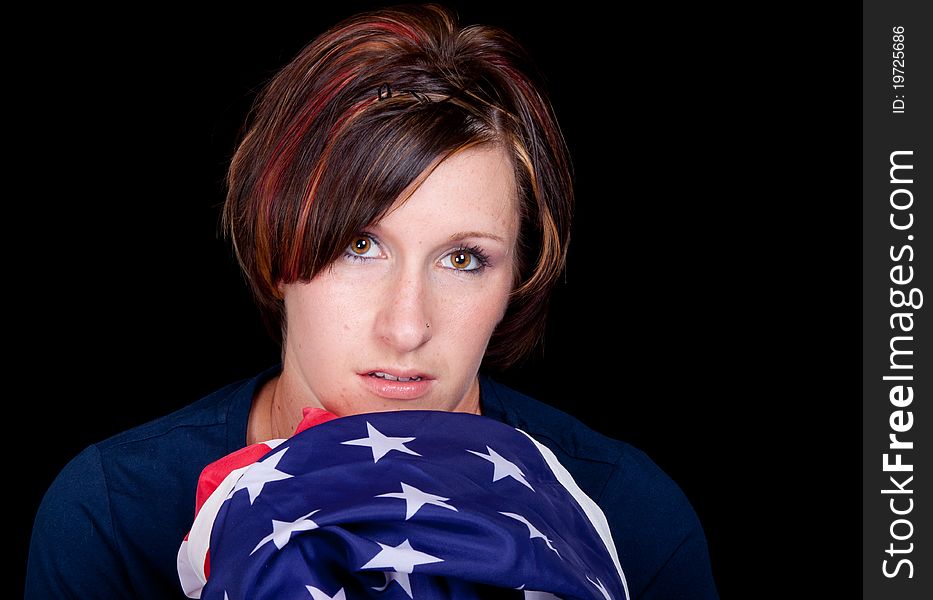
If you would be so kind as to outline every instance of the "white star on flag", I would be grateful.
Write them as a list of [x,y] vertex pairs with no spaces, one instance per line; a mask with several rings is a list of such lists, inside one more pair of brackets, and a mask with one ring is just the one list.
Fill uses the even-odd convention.
[[403,482],[400,482],[402,491],[378,495],[377,497],[383,497],[404,499],[406,502],[406,515],[405,520],[409,520],[421,508],[426,504],[430,504],[455,511],[458,509],[444,502],[450,499],[424,492],[414,487]]
[[230,495],[232,495],[245,487],[248,491],[251,506],[260,494],[265,484],[271,482],[291,478],[293,475],[277,470],[277,466],[282,457],[288,449],[288,446],[267,459],[253,464],[243,475],[239,480]]
[[313,530],[319,526],[316,523],[308,518],[320,510],[315,510],[303,516],[292,522],[272,520],[272,524],[273,532],[261,540],[249,555],[251,555],[269,541],[272,541],[280,551],[289,541],[293,532]]
[[311,585],[306,585],[306,588],[309,592],[313,600],[346,600],[344,588],[340,588],[335,594],[334,596],[330,596],[321,590]]
[[394,581],[400,586],[402,587],[409,597],[413,599],[413,595],[410,582],[409,573],[386,571],[382,573],[386,576],[386,581],[384,585],[380,587],[372,587],[373,590],[381,592],[383,591]]
[[506,459],[497,453],[488,446],[486,446],[488,454],[484,454],[476,451],[468,450],[467,451],[492,463],[494,466],[493,483],[507,477],[511,477],[534,491],[534,488],[528,483],[519,467]]
[[389,452],[393,450],[417,456],[421,456],[420,454],[406,447],[405,444],[412,441],[417,438],[411,437],[390,437],[386,436],[380,432],[367,421],[368,437],[341,442],[345,445],[365,446],[371,448],[375,464]]
[[523,516],[513,513],[500,511],[500,513],[524,524],[529,530],[529,539],[541,538],[545,541],[548,547],[560,557],[560,554],[552,544],[551,540],[547,538],[544,534],[533,525]]
[[400,545],[393,547],[380,543],[381,550],[360,569],[377,568],[382,569],[391,568],[397,572],[412,573],[415,566],[443,561],[444,560],[413,549],[407,538]]
[[606,600],[612,600],[611,596],[607,590],[597,576],[596,582],[588,576],[590,575],[586,575],[587,580],[591,582],[601,593]]

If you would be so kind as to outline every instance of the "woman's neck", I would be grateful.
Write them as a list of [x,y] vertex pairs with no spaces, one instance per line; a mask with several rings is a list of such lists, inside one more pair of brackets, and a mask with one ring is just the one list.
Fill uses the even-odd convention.
[[279,378],[278,374],[265,382],[255,394],[248,418],[247,431],[247,446],[276,438],[272,420],[272,410],[274,405],[275,391]]

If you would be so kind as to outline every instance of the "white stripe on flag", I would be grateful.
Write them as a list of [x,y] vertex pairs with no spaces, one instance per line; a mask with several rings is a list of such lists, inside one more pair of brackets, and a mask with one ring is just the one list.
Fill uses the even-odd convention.
[[527,436],[535,445],[548,464],[557,479],[577,501],[600,536],[612,559],[622,583],[626,596],[625,600],[629,600],[630,596],[625,576],[621,567],[606,517],[597,504],[581,490],[565,467],[561,464],[551,450],[537,441],[532,436],[520,429],[516,429]]
[[[254,463],[231,471],[205,501],[196,517],[186,540],[181,545],[177,558],[179,577],[185,594],[190,598],[200,598],[201,591],[207,580],[204,571],[204,566],[209,548],[211,534],[216,516],[225,500],[226,500],[240,478]],[[276,448],[285,439],[276,439],[263,442],[271,450]]]

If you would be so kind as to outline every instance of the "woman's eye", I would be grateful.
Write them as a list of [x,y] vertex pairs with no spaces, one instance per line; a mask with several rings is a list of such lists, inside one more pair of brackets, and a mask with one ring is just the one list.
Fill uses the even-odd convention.
[[442,266],[462,271],[473,271],[483,267],[482,260],[470,250],[461,249],[453,252],[445,256],[441,261]]
[[377,243],[370,236],[364,235],[359,235],[352,240],[347,249],[347,254],[353,257],[366,258],[375,258],[380,256],[379,247]]

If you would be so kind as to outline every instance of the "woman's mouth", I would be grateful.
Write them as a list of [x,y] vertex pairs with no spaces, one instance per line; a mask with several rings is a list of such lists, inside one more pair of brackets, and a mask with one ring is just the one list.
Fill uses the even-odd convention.
[[394,381],[408,382],[409,381],[421,381],[423,378],[420,376],[407,377],[401,376],[397,377],[391,374],[378,371],[368,373],[369,376]]
[[399,371],[395,372],[375,370],[359,374],[366,389],[377,396],[388,399],[403,400],[413,400],[425,395],[433,386],[435,380],[423,373]]

